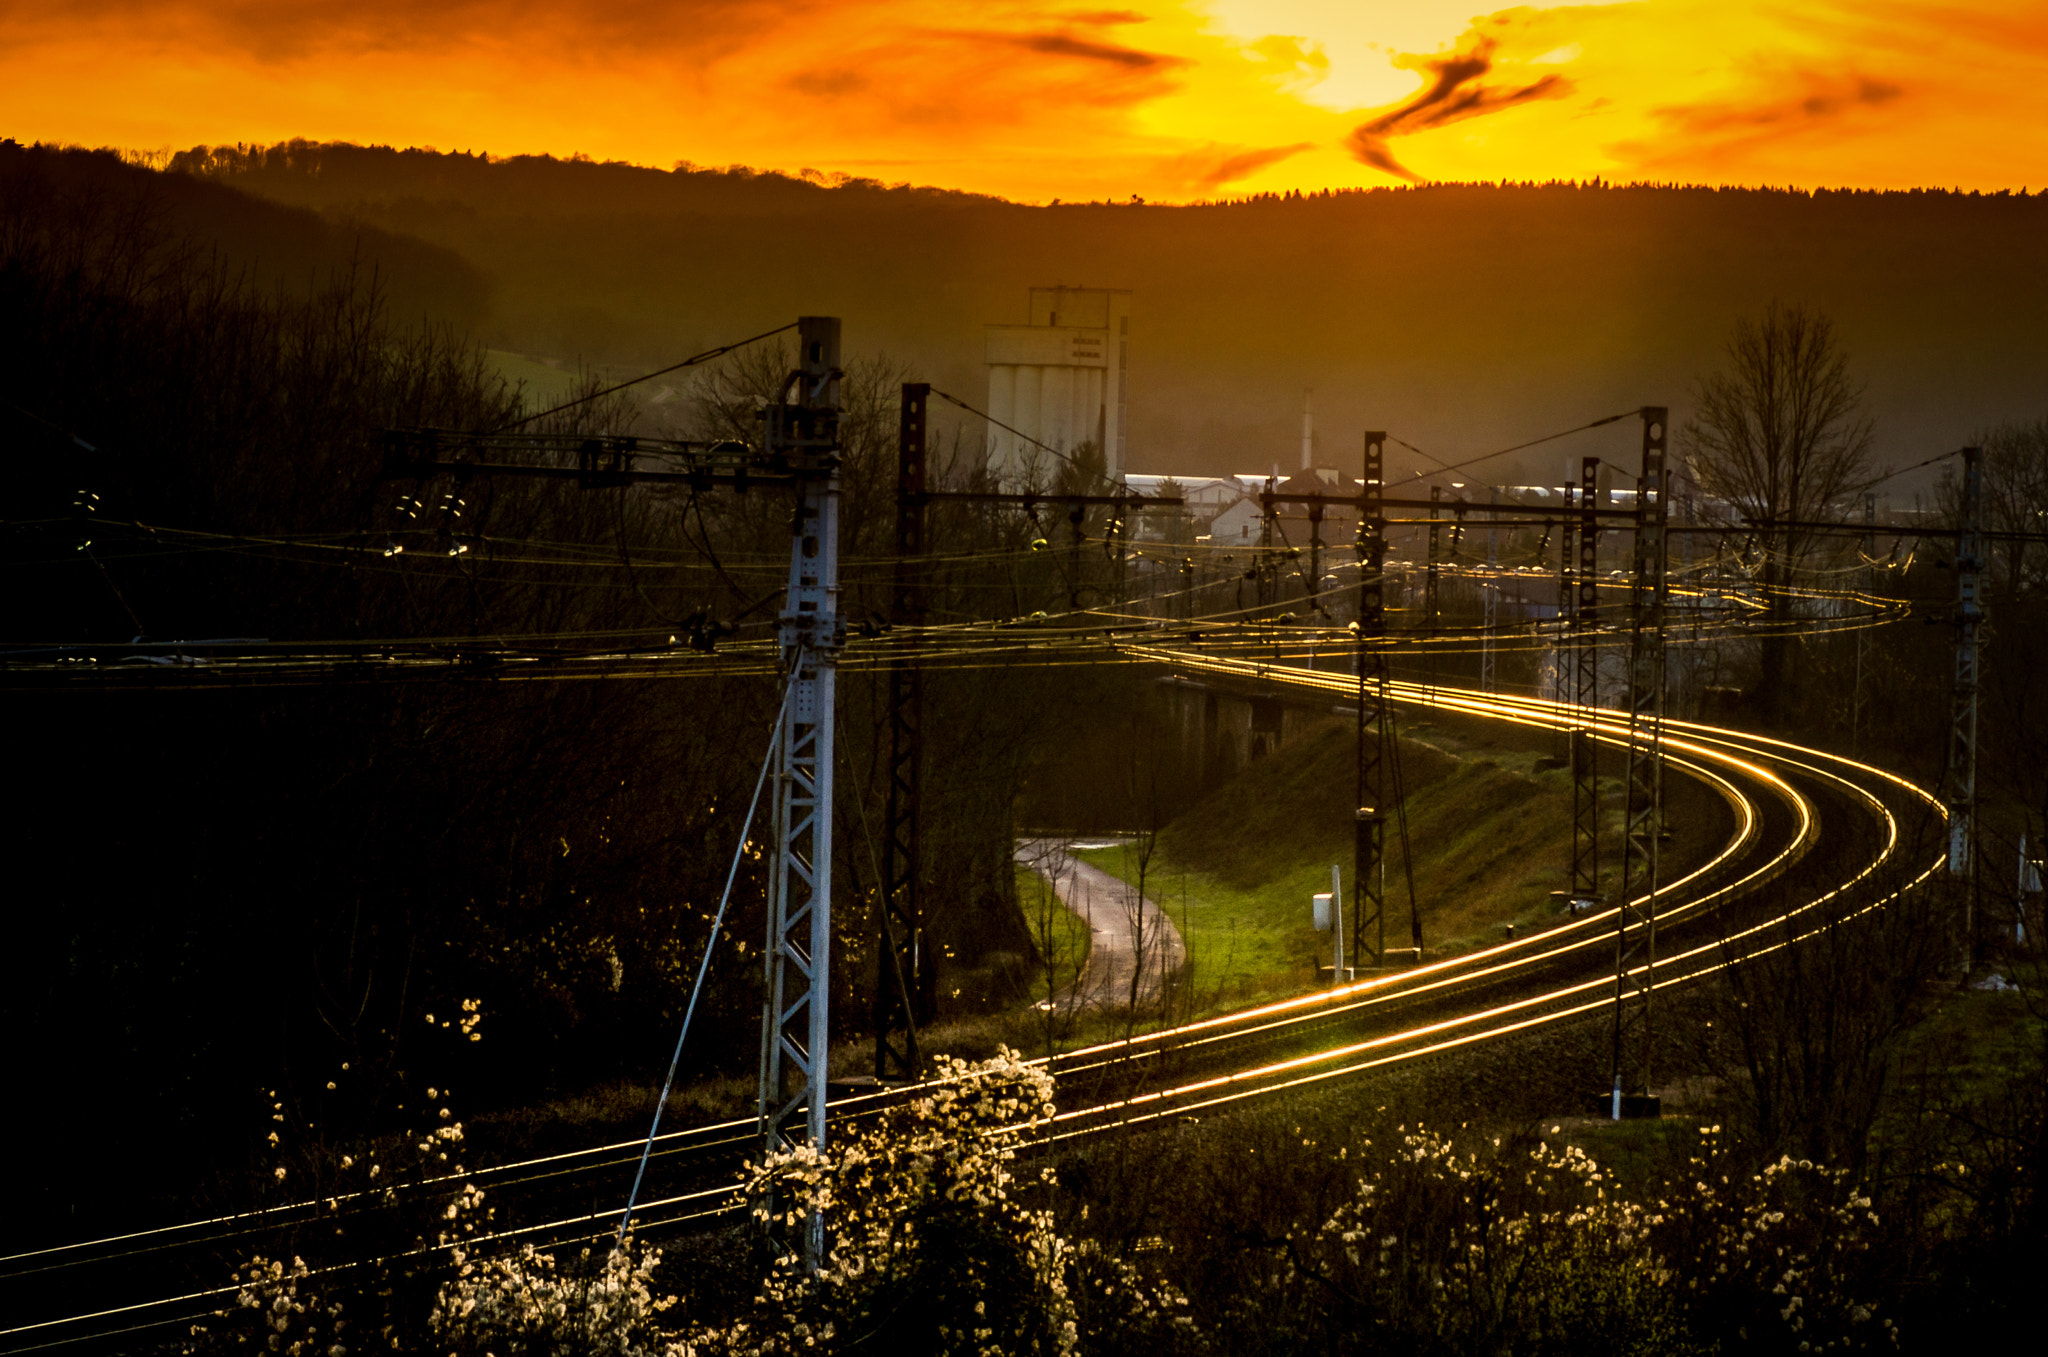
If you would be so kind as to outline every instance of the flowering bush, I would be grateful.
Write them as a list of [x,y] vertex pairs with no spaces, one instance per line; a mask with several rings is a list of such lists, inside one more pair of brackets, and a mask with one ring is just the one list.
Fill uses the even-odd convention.
[[1681,1288],[1701,1330],[1730,1347],[1795,1352],[1845,1351],[1870,1346],[1896,1347],[1897,1331],[1866,1291],[1869,1256],[1879,1221],[1870,1199],[1849,1185],[1847,1172],[1785,1157],[1753,1174],[1730,1173],[1716,1138],[1719,1128],[1706,1128],[1702,1152],[1691,1159],[1691,1181],[1656,1202],[1659,1247],[1685,1260]]
[[[452,1259],[453,1276],[372,1272],[351,1297],[351,1335],[308,1264],[253,1260],[237,1277],[236,1303],[193,1332],[187,1354],[257,1352],[344,1357],[352,1347],[503,1357],[759,1357],[858,1350],[962,1355],[1182,1354],[1255,1336],[1261,1349],[1369,1346],[1406,1353],[1824,1352],[1896,1345],[1896,1329],[1871,1300],[1876,1213],[1842,1173],[1790,1158],[1744,1173],[1708,1127],[1680,1182],[1636,1200],[1618,1194],[1609,1174],[1577,1145],[1448,1135],[1417,1123],[1344,1147],[1329,1161],[1337,1194],[1275,1218],[1272,1233],[1244,1228],[1227,1200],[1209,1201],[1183,1246],[1223,1238],[1244,1261],[1231,1286],[1203,1286],[1214,1333],[1201,1333],[1180,1290],[1094,1240],[1067,1238],[1053,1224],[1053,1172],[1020,1173],[1017,1147],[1054,1117],[1050,1076],[1007,1049],[979,1064],[944,1057],[919,1098],[827,1143],[771,1155],[743,1177],[757,1226],[730,1256],[737,1293],[694,1295],[724,1313],[687,1324],[655,1282],[662,1255],[624,1244],[563,1260],[532,1245],[486,1254],[496,1227],[481,1190],[455,1173],[455,1195],[407,1193],[433,1214],[408,1251]],[[447,1109],[409,1139],[420,1169],[433,1174],[464,1141]],[[357,1199],[400,1206],[371,1163]],[[1146,1235],[1134,1254],[1171,1263],[1175,1242]]]
[[1090,1240],[1080,1241],[1068,1251],[1067,1290],[1075,1309],[1082,1351],[1099,1354],[1126,1352],[1158,1357],[1206,1351],[1208,1344],[1191,1317],[1187,1297],[1170,1283],[1154,1278]]
[[[828,1245],[815,1270],[794,1249],[773,1261],[751,1305],[729,1325],[676,1327],[673,1297],[658,1296],[652,1279],[662,1256],[625,1244],[598,1257],[588,1250],[567,1264],[530,1245],[492,1256],[478,1249],[492,1222],[481,1189],[465,1181],[441,1211],[432,1244],[450,1250],[456,1274],[436,1291],[425,1329],[439,1352],[500,1357],[683,1357],[687,1354],[816,1352],[880,1342],[879,1350],[1005,1355],[1070,1353],[1079,1344],[1081,1318],[1112,1347],[1160,1353],[1196,1345],[1183,1296],[1092,1244],[1072,1245],[1053,1228],[1050,1212],[1020,1202],[1019,1191],[1054,1187],[1050,1170],[1020,1183],[1013,1170],[1017,1139],[1053,1116],[1051,1078],[1008,1049],[980,1065],[941,1057],[925,1096],[819,1151],[807,1146],[767,1158],[744,1181],[760,1225],[798,1243],[815,1213]],[[334,1312],[300,1294],[305,1265],[289,1273],[257,1259],[240,1308],[276,1319],[292,1352],[342,1352],[307,1345],[336,1331],[319,1325]],[[440,1164],[463,1135],[444,1110],[435,1129],[411,1136],[422,1165]],[[421,1335],[415,1319],[387,1314],[375,1347],[396,1351]],[[194,1330],[194,1351],[234,1350],[234,1329]],[[395,1206],[396,1196],[379,1186],[374,1195]]]
[[1403,1127],[1393,1144],[1369,1154],[1353,1195],[1314,1231],[1289,1239],[1284,1283],[1303,1275],[1336,1300],[1348,1323],[1404,1346],[1465,1351],[1683,1351],[1683,1327],[1667,1266],[1646,1246],[1649,1224],[1640,1208],[1610,1197],[1601,1168],[1576,1147],[1458,1147],[1450,1138],[1422,1126]]
[[807,1146],[772,1155],[752,1170],[746,1185],[758,1220],[796,1245],[815,1212],[822,1222],[827,1247],[813,1272],[795,1247],[774,1262],[749,1321],[706,1339],[740,1353],[773,1354],[870,1343],[878,1351],[955,1352],[998,1355],[1071,1352],[1077,1339],[1076,1321],[1065,1277],[1069,1248],[1052,1227],[1049,1213],[1020,1204],[1011,1168],[1016,1135],[1045,1123],[1053,1113],[1051,1078],[1007,1049],[982,1064],[941,1057],[928,1095],[819,1152]]
[[[445,1089],[427,1088],[426,1129],[406,1131],[397,1143],[357,1140],[296,1157],[305,1171],[289,1178],[306,1196],[307,1218],[290,1227],[288,1248],[304,1253],[289,1265],[258,1255],[235,1272],[236,1302],[190,1330],[184,1349],[188,1357],[245,1351],[286,1352],[341,1357],[348,1351],[404,1351],[417,1344],[431,1284],[402,1261],[436,1245],[449,1249],[492,1223],[480,1189],[466,1179],[458,1156],[465,1141],[463,1123],[454,1119]],[[340,1342],[342,1305],[330,1297],[347,1295],[352,1327],[347,1344]],[[271,1091],[271,1122],[286,1124],[285,1104]],[[288,1152],[282,1136],[274,1129],[265,1138],[273,1156]],[[286,1183],[287,1170],[281,1162],[271,1169],[276,1183]],[[390,1172],[377,1156],[392,1155]]]
[[555,1256],[525,1244],[516,1253],[478,1260],[461,1247],[455,1248],[456,1278],[441,1288],[428,1323],[442,1350],[452,1354],[492,1354],[496,1357],[690,1357],[690,1346],[655,1332],[653,1318],[676,1304],[673,1297],[656,1297],[648,1279],[661,1260],[659,1251],[638,1252],[629,1240],[597,1259],[585,1248],[572,1268],[558,1267]]
[[329,1299],[311,1284],[312,1274],[304,1260],[295,1256],[289,1264],[256,1256],[236,1275],[238,1285],[232,1307],[215,1312],[215,1324],[193,1326],[183,1350],[188,1354],[278,1353],[281,1357],[345,1357],[349,1350],[341,1340],[349,1322],[341,1318],[343,1305]]
[[1284,1295],[1308,1284],[1344,1331],[1376,1334],[1384,1345],[1424,1351],[1600,1353],[1742,1351],[1820,1352],[1895,1345],[1896,1331],[1869,1298],[1865,1264],[1878,1217],[1842,1174],[1788,1158],[1750,1175],[1729,1171],[1714,1128],[1707,1128],[1684,1183],[1647,1202],[1622,1199],[1601,1167],[1578,1146],[1461,1144],[1426,1127],[1403,1127],[1389,1146],[1368,1150],[1354,1193],[1313,1230],[1292,1233],[1269,1287]]

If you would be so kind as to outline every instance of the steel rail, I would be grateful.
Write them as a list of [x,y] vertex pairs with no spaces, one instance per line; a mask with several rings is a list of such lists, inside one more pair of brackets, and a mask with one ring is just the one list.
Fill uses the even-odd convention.
[[[1941,804],[1917,784],[1887,770],[1785,741],[1670,719],[1667,741],[1682,771],[1706,782],[1734,813],[1735,830],[1706,864],[1656,892],[1668,905],[1659,919],[1696,917],[1777,877],[1811,847],[1819,831],[1811,802],[1768,763],[1828,782],[1860,802],[1883,830],[1881,849],[1843,881],[1779,914],[1658,961],[1649,978],[1654,992],[1807,939],[1826,924],[1768,941],[1881,871],[1899,848],[1899,819],[1859,777],[1941,815]],[[1605,1009],[1612,975],[1601,975],[1283,1058],[1258,1060],[1184,1083],[1069,1108],[1039,1141],[1052,1144],[1270,1095],[1460,1048]],[[1061,1081],[1148,1060],[1241,1048],[1343,1024],[1376,1008],[1458,995],[1552,968],[1606,941],[1598,926],[1611,910],[1542,933],[1340,988],[1090,1047],[1041,1062]],[[262,1212],[217,1217],[7,1256],[5,1278],[84,1263],[120,1261],[145,1241],[197,1230],[177,1246],[219,1245],[256,1238],[320,1212],[320,1203],[296,1203]],[[636,1140],[425,1180],[405,1189],[416,1193],[474,1181],[497,1193],[618,1170],[643,1143]],[[1349,692],[1356,680],[1298,666],[1125,644],[1125,658],[1298,689]],[[1389,684],[1391,700],[1535,726],[1554,725],[1581,715],[1557,703],[1408,684]],[[159,1324],[188,1321],[192,1304],[226,1294],[214,1288],[0,1330],[0,1337],[27,1338],[69,1327],[60,1344],[108,1335],[104,1320],[128,1321],[145,1310],[184,1306]],[[753,1139],[751,1118],[674,1131],[659,1138],[657,1156],[668,1168],[700,1156],[720,1162]],[[657,1197],[638,1229],[642,1236],[737,1210],[733,1184]],[[466,1244],[546,1236],[551,1243],[598,1236],[588,1228],[616,1214],[594,1211],[469,1237]],[[1760,789],[1793,819],[1794,832],[1753,864],[1763,814],[1738,781]],[[918,1092],[910,1089],[831,1100],[836,1117],[866,1120]],[[1595,737],[1611,744],[1626,740],[1626,724],[1610,715],[1594,716]],[[1851,918],[1881,907],[1933,874],[1938,860],[1900,888],[1856,908]],[[1685,899],[1683,888],[1731,870],[1740,874]],[[1758,944],[1740,956],[1730,951],[1745,940]],[[367,1193],[337,1204],[366,1204]]]

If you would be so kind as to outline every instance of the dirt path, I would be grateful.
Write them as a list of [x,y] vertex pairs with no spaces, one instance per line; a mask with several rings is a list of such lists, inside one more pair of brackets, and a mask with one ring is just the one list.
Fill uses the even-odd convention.
[[1062,905],[1088,923],[1092,942],[1081,975],[1052,1001],[1061,1007],[1132,1007],[1136,976],[1135,1007],[1158,1003],[1164,980],[1182,967],[1186,954],[1182,938],[1166,914],[1127,883],[1072,856],[1063,840],[1019,840],[1015,852],[1016,861],[1049,880]]

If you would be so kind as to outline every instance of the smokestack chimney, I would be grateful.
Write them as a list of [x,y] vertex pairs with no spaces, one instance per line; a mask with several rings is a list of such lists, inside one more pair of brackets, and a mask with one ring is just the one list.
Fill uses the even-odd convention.
[[1313,468],[1313,440],[1311,403],[1312,389],[1305,389],[1304,394],[1301,433],[1301,470],[1306,473]]

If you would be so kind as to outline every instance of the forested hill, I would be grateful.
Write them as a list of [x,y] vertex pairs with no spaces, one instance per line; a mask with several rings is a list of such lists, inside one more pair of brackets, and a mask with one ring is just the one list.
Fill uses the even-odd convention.
[[235,280],[295,293],[319,288],[352,269],[371,276],[395,315],[428,318],[465,328],[481,322],[491,310],[490,285],[483,272],[447,247],[368,222],[359,214],[343,217],[276,201],[200,177],[155,173],[109,152],[56,151],[0,139],[0,221],[11,231],[50,229],[50,222],[88,222],[99,236],[125,235],[160,259],[166,242],[188,262],[218,264]]
[[[885,351],[960,396],[979,398],[983,325],[1024,320],[1024,289],[1055,282],[1134,289],[1130,447],[1136,469],[1243,470],[1294,457],[1302,388],[1314,387],[1319,430],[1330,450],[1348,452],[1360,427],[1384,427],[1438,455],[1470,454],[1646,402],[1684,407],[1691,380],[1715,364],[1731,321],[1774,297],[1816,304],[1835,317],[1878,419],[1881,454],[1901,464],[1955,446],[1988,422],[2039,415],[2048,381],[2048,271],[2038,267],[2048,195],[1789,191],[1590,185],[1440,185],[1190,206],[1090,203],[1037,206],[864,180],[829,183],[773,174],[295,143],[283,147],[182,152],[171,170],[450,248],[493,285],[484,333],[495,346],[565,360],[653,364],[806,311],[842,314],[855,351]],[[1549,452],[1520,469],[1548,476]]]

